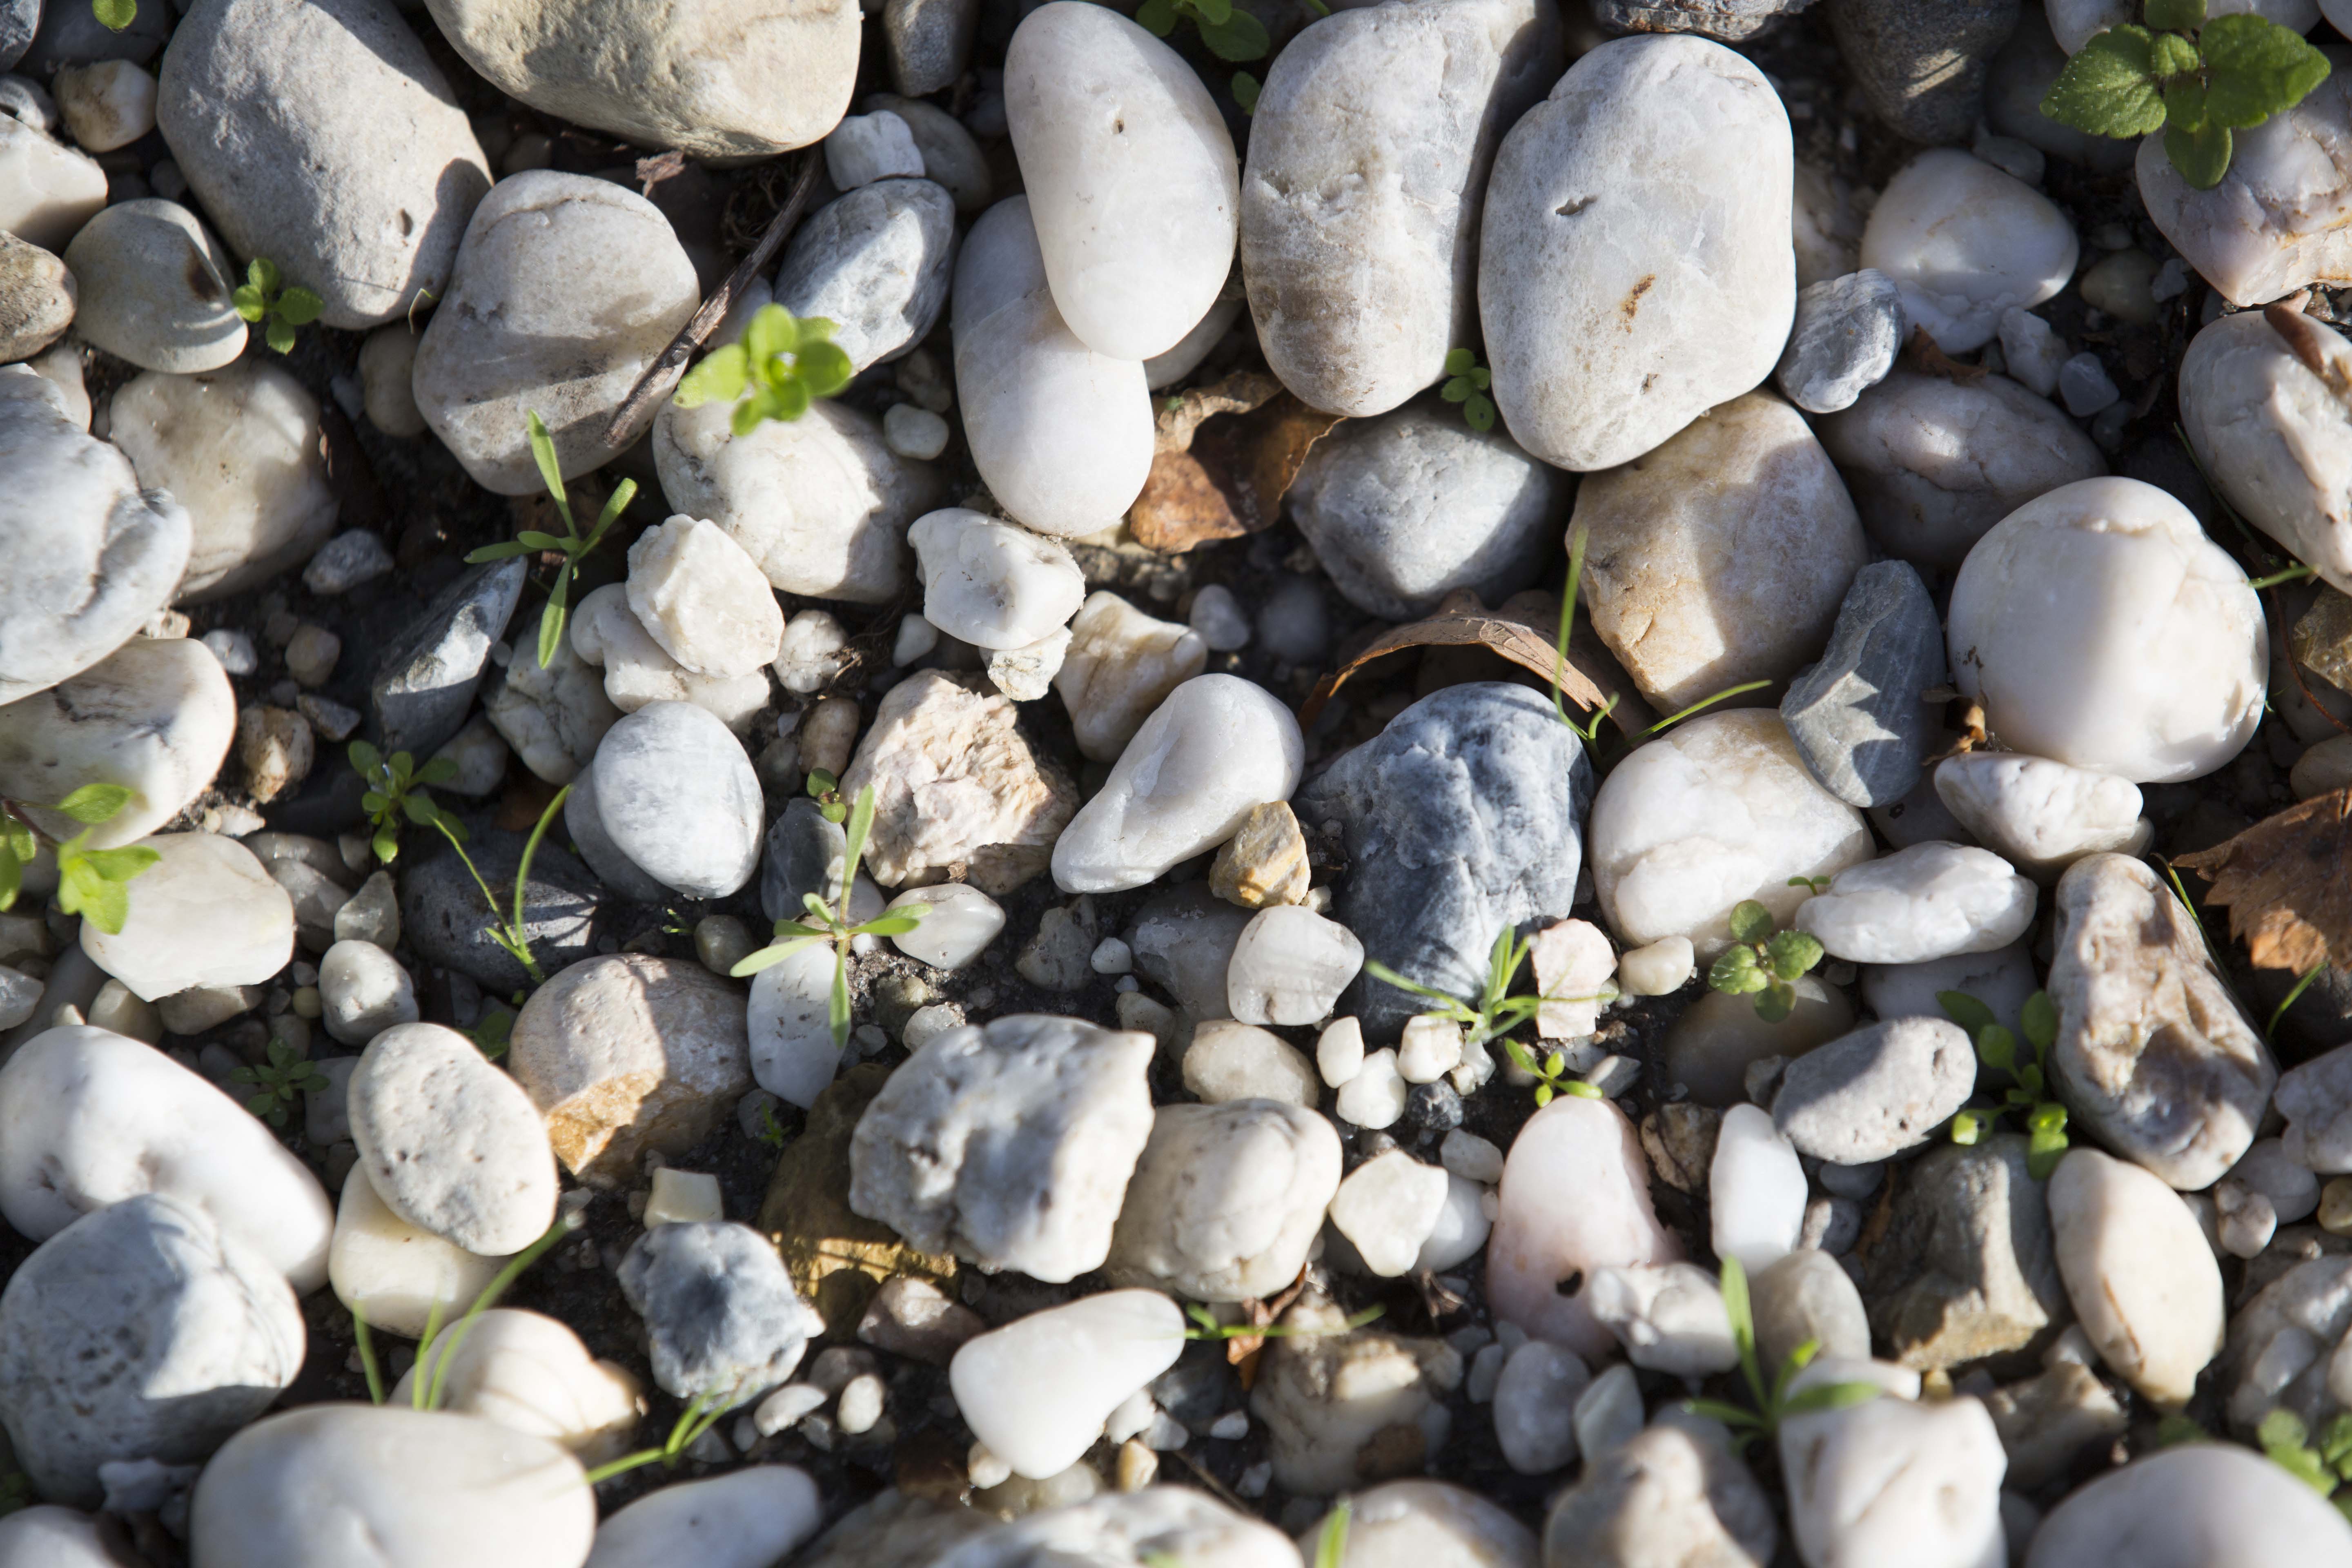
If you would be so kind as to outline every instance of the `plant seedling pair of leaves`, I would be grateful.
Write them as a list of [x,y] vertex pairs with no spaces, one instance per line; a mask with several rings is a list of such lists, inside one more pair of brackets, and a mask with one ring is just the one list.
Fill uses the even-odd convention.
[[275,1127],[283,1127],[300,1093],[326,1089],[330,1083],[319,1068],[290,1043],[274,1037],[268,1041],[265,1064],[236,1067],[228,1075],[232,1080],[253,1088],[244,1102],[248,1111]]
[[323,301],[314,292],[299,286],[283,287],[279,268],[267,258],[255,258],[248,265],[247,282],[234,289],[233,305],[238,317],[250,323],[264,323],[264,337],[269,348],[282,355],[290,352],[297,340],[296,329],[316,321],[323,310]]
[[[1778,1023],[1790,1015],[1795,1000],[1794,983],[1822,961],[1825,951],[1817,938],[1800,930],[1776,930],[1772,914],[1761,902],[1750,900],[1737,905],[1729,920],[1735,944],[1714,962],[1706,980],[1711,989],[1729,994],[1756,994],[1755,1011],[1765,1022]],[[1805,884],[1806,879],[1790,878],[1791,885]]]
[[2296,105],[2330,74],[2326,58],[2294,31],[2249,13],[2207,18],[2207,0],[2147,0],[2145,26],[2110,27],[2089,39],[2061,71],[2041,105],[2043,115],[2083,131],[2115,138],[2137,138],[2162,130],[2168,159],[2189,184],[2210,190],[2223,179],[2233,155],[2233,131],[2250,129]]
[[857,935],[894,936],[913,931],[931,909],[921,903],[900,906],[863,923],[852,923],[849,913],[858,866],[871,830],[875,808],[874,790],[870,785],[861,788],[846,815],[845,852],[838,910],[828,907],[819,894],[804,894],[804,921],[778,920],[772,934],[782,939],[747,956],[730,971],[737,978],[751,975],[816,942],[828,942],[834,947],[835,960],[829,1009],[829,1026],[835,1049],[845,1048],[852,1018],[846,976],[851,943]]
[[683,378],[674,401],[687,409],[712,401],[734,403],[730,423],[735,437],[746,437],[764,420],[793,421],[804,415],[814,399],[833,396],[848,384],[855,373],[849,355],[831,340],[835,323],[823,318],[794,319],[782,306],[771,304],[756,311],[740,341],[714,351]]
[[2265,1415],[2257,1428],[2257,1440],[2265,1455],[2325,1497],[2333,1500],[2339,1510],[2352,1518],[2352,1492],[2337,1498],[2338,1486],[2352,1479],[2352,1413],[2337,1414],[2314,1445],[2305,1422],[2294,1411],[2281,1405]]
[[1820,1342],[1810,1339],[1793,1349],[1768,1384],[1758,1353],[1748,1287],[1743,1267],[1735,1257],[1722,1259],[1720,1287],[1741,1369],[1754,1402],[1754,1408],[1710,1399],[1686,1400],[1685,1410],[1719,1419],[1733,1429],[1735,1448],[1741,1451],[1759,1439],[1772,1441],[1782,1420],[1793,1415],[1847,1407],[1872,1400],[1882,1391],[1875,1384],[1862,1382],[1820,1384],[1791,1394],[1788,1385],[1819,1354]]
[[1478,364],[1475,353],[1466,347],[1451,350],[1444,362],[1444,372],[1449,377],[1440,388],[1440,397],[1444,401],[1462,405],[1465,423],[1475,431],[1484,433],[1493,428],[1497,413],[1488,393],[1491,384],[1491,371]]
[[[157,851],[139,845],[110,849],[90,848],[89,841],[95,827],[111,820],[128,805],[134,792],[112,784],[94,784],[79,787],[48,809],[83,826],[83,831],[56,846],[59,880],[56,901],[61,913],[81,916],[108,935],[120,935],[129,912],[128,884],[162,858]],[[39,833],[5,803],[0,803],[0,911],[11,908],[20,889],[24,867],[37,855]]]
[[1937,992],[1937,999],[1948,1016],[1970,1035],[1980,1061],[2013,1080],[1998,1106],[1983,1110],[1964,1110],[1954,1118],[1951,1139],[1958,1144],[1979,1142],[1991,1121],[2006,1111],[2021,1121],[2030,1138],[2028,1169],[2032,1179],[2046,1181],[2068,1148],[2067,1109],[2048,1094],[2047,1055],[2057,1036],[2058,1019],[2054,1005],[2045,992],[2037,991],[2026,1001],[2020,1018],[2032,1050],[2032,1059],[2021,1059],[2017,1039],[1983,1002],[1961,991]]
[[581,564],[596,547],[633,500],[638,488],[633,479],[623,479],[607,500],[592,529],[583,536],[571,509],[552,439],[540,415],[534,410],[527,414],[528,437],[536,465],[566,531],[562,537],[539,531],[523,531],[513,540],[476,549],[465,558],[472,565],[536,552],[559,552],[562,557],[541,620],[538,646],[539,667],[548,668],[564,634],[572,585]]
[[120,33],[128,28],[136,18],[137,11],[136,0],[92,0],[92,14],[99,22],[111,32]]

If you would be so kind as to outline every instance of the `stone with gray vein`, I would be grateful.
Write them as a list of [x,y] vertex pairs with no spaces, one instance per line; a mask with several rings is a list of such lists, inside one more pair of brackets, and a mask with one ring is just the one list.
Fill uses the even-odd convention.
[[1947,674],[1944,632],[1933,601],[1916,569],[1903,561],[1881,561],[1861,568],[1848,589],[1828,646],[1819,661],[1790,682],[1780,708],[1806,767],[1825,787],[1849,804],[1867,808],[1899,801],[1919,784],[1927,743],[1937,728],[1938,710],[1927,702],[1925,693],[1944,682]]

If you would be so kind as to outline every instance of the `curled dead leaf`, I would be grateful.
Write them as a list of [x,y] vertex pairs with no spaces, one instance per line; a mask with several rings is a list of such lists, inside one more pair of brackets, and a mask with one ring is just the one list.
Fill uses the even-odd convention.
[[1924,327],[1915,327],[1904,349],[1904,356],[1912,368],[1964,384],[1973,384],[1990,374],[1985,367],[1969,364],[1952,359],[1944,353]]
[[1242,372],[1167,399],[1156,417],[1156,455],[1142,492],[1129,510],[1129,528],[1139,543],[1161,553],[1179,553],[1207,542],[1260,531],[1277,520],[1281,500],[1316,443],[1342,419],[1310,408],[1264,373]]
[[2254,965],[2301,973],[2324,961],[2338,967],[2352,963],[2352,790],[2341,790],[2297,804],[2210,849],[2177,858],[2176,865],[2206,877],[2212,885],[2205,901],[2229,907],[2231,934],[2246,942]]

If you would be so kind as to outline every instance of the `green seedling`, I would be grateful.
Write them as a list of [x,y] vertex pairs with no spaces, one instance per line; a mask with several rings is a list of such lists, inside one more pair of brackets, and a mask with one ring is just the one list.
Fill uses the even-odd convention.
[[282,355],[290,352],[297,340],[296,329],[318,321],[324,302],[312,291],[299,286],[282,286],[280,269],[267,258],[255,258],[248,265],[247,282],[234,289],[233,305],[238,316],[249,323],[264,323],[264,337],[269,348]]
[[788,1141],[787,1135],[776,1117],[773,1105],[764,1100],[758,1105],[755,1118],[757,1123],[754,1137],[774,1152],[781,1153]]
[[849,814],[849,805],[842,796],[838,781],[834,773],[823,769],[811,769],[805,776],[804,791],[808,797],[818,803],[821,815],[829,822],[841,825]]
[[1685,1410],[1717,1419],[1733,1428],[1735,1447],[1741,1452],[1757,1440],[1773,1440],[1782,1421],[1793,1415],[1847,1407],[1872,1400],[1882,1392],[1876,1384],[1865,1382],[1823,1383],[1791,1394],[1788,1385],[1819,1354],[1819,1341],[1808,1340],[1792,1350],[1769,1383],[1765,1379],[1758,1352],[1748,1283],[1743,1267],[1735,1257],[1722,1259],[1721,1291],[1744,1378],[1754,1403],[1752,1408],[1718,1400],[1695,1399],[1685,1402]]
[[533,458],[566,532],[561,536],[526,529],[513,540],[478,548],[465,557],[468,563],[477,564],[535,552],[559,552],[562,557],[541,621],[537,652],[541,668],[549,667],[564,634],[572,588],[579,570],[634,499],[637,487],[633,479],[623,479],[605,502],[593,528],[584,535],[580,531],[570,504],[552,438],[536,410],[527,413],[527,429]]
[[590,1486],[648,1464],[658,1463],[673,1468],[690,1447],[737,1404],[740,1389],[722,1395],[697,1394],[689,1401],[660,1447],[637,1451],[585,1472],[585,1481]]
[[1564,1053],[1553,1050],[1538,1059],[1527,1045],[1508,1036],[1536,1017],[1545,1003],[1613,1001],[1619,993],[1612,984],[1590,995],[1579,997],[1538,994],[1511,995],[1510,988],[1532,951],[1532,940],[1519,938],[1512,928],[1505,927],[1493,945],[1478,1003],[1475,1007],[1450,994],[1409,979],[1379,961],[1367,961],[1364,970],[1381,982],[1438,1004],[1427,1013],[1465,1028],[1465,1049],[1498,1039],[1512,1063],[1538,1079],[1533,1097],[1540,1109],[1559,1092],[1584,1098],[1602,1098],[1598,1088],[1568,1076]]
[[871,828],[875,807],[873,788],[862,787],[847,815],[845,853],[838,910],[830,907],[815,893],[804,895],[805,920],[775,921],[773,935],[786,939],[757,951],[738,963],[730,973],[736,977],[750,976],[814,943],[830,942],[835,955],[829,1011],[830,1029],[836,1049],[846,1047],[852,1013],[846,978],[852,942],[859,935],[893,936],[913,931],[931,909],[921,903],[902,906],[867,921],[853,924],[848,914],[858,867]]
[[1156,36],[1165,39],[1173,34],[1181,19],[1191,19],[1210,53],[1228,62],[1247,62],[1265,58],[1271,47],[1271,37],[1262,22],[1230,0],[1144,0],[1134,19]]
[[1244,1338],[1322,1337],[1351,1331],[1381,1318],[1385,1309],[1378,1304],[1360,1310],[1335,1325],[1286,1325],[1276,1323],[1222,1323],[1210,1308],[1197,1303],[1186,1306],[1186,1314],[1194,1326],[1185,1331],[1183,1337],[1189,1341],[1221,1342]]
[[1822,961],[1825,951],[1816,937],[1798,930],[1777,930],[1772,914],[1761,902],[1744,900],[1731,911],[1730,925],[1735,943],[1712,963],[1706,980],[1712,989],[1728,994],[1756,994],[1755,1013],[1766,1022],[1778,1023],[1790,1015],[1796,999],[1794,983]]
[[100,24],[110,31],[119,33],[128,28],[136,18],[137,11],[136,0],[92,0],[92,15]]
[[1954,1143],[1976,1144],[1997,1118],[2007,1113],[2021,1122],[2030,1138],[2028,1169],[2033,1180],[2046,1180],[2068,1149],[2067,1108],[2051,1096],[2048,1086],[2048,1052],[2056,1038],[2059,1016],[2048,994],[2037,990],[2025,1003],[2020,1019],[2032,1053],[2030,1059],[2021,1059],[2015,1034],[1997,1021],[1990,1006],[1967,993],[1947,990],[1937,996],[1948,1016],[1969,1034],[1981,1064],[2009,1077],[2011,1081],[1999,1104],[1989,1109],[1964,1110],[1954,1117],[1951,1134]]
[[848,384],[856,372],[848,354],[831,340],[835,324],[824,318],[795,319],[782,306],[771,304],[755,312],[740,341],[714,351],[683,378],[674,401],[682,408],[716,401],[734,404],[730,426],[735,436],[746,437],[764,420],[789,422],[801,418],[814,399],[834,396]]
[[264,1064],[236,1067],[228,1075],[233,1081],[251,1086],[253,1090],[244,1100],[247,1110],[274,1127],[283,1127],[300,1093],[327,1089],[330,1084],[320,1069],[298,1048],[285,1040],[273,1038],[268,1044]]
[[517,1015],[508,1008],[497,1008],[487,1014],[467,1035],[486,1059],[496,1061],[506,1056]]
[[1490,396],[1491,373],[1477,363],[1477,355],[1468,348],[1457,348],[1448,352],[1443,365],[1448,378],[1439,390],[1442,400],[1461,405],[1466,424],[1475,431],[1483,433],[1492,429],[1497,414]]
[[[157,851],[139,845],[110,849],[91,848],[89,842],[94,829],[118,816],[134,795],[128,787],[109,784],[81,785],[48,809],[83,826],[83,831],[64,841],[53,840],[59,877],[56,903],[62,914],[81,916],[108,935],[120,935],[129,910],[129,884],[161,858]],[[11,909],[21,888],[23,868],[36,858],[44,835],[10,802],[0,800],[0,912]]]
[[1317,1541],[1313,1560],[1312,1568],[1342,1568],[1351,1521],[1351,1504],[1349,1499],[1342,1497],[1336,1501]]
[[2305,971],[2269,1016],[2264,1030],[2265,1039],[2274,1039],[2277,1027],[2287,1013],[2305,992],[2328,966],[2327,960],[2322,959]]
[[2352,1491],[2338,1495],[2338,1487],[2352,1479],[2352,1413],[2338,1414],[2313,1444],[2306,1423],[2294,1411],[2281,1405],[2265,1415],[2257,1428],[2257,1441],[2266,1456],[2335,1503],[2338,1510],[2352,1518]]
[[2147,0],[2144,25],[2109,28],[2091,37],[2061,71],[2040,106],[2044,116],[2098,136],[2136,139],[2162,130],[2168,160],[2192,187],[2210,190],[2221,182],[2232,161],[2234,132],[2255,127],[2297,104],[2329,76],[2327,58],[2293,30],[2255,14],[2208,16],[2207,0]]
[[[546,1232],[511,1258],[476,1297],[467,1310],[443,1331],[441,1301],[433,1302],[420,1345],[410,1397],[414,1408],[422,1411],[438,1410],[444,1405],[449,1372],[458,1350],[482,1314],[491,1309],[521,1275],[549,1251],[580,1229],[586,1223],[582,1213],[561,1213]],[[363,1305],[354,1304],[352,1310],[355,1340],[373,1404],[385,1404],[386,1395]]]

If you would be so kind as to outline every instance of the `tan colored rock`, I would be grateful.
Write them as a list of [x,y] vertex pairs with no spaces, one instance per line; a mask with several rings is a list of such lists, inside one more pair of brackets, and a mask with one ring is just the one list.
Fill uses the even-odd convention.
[[1442,1340],[1412,1338],[1364,1329],[1340,1333],[1345,1313],[1318,1293],[1298,1302],[1279,1320],[1295,1332],[1268,1341],[1252,1397],[1251,1412],[1267,1426],[1276,1481],[1290,1491],[1321,1496],[1421,1472],[1444,1442],[1451,1419],[1443,1399],[1459,1384],[1463,1373],[1460,1355]]
[[59,257],[7,234],[0,232],[0,363],[19,362],[38,353],[63,334],[73,321],[77,302],[77,285]]
[[1157,620],[1114,594],[1103,591],[1088,595],[1069,627],[1070,639],[1053,683],[1069,711],[1080,752],[1096,761],[1115,762],[1143,722],[1174,688],[1204,670],[1207,646],[1191,626]]
[[712,1134],[752,1085],[744,993],[695,962],[630,953],[593,959],[562,971],[530,997],[513,1025],[508,1066],[547,1120],[551,1142],[565,1167],[588,1185],[610,1188],[633,1177],[643,1152],[680,1153]]
[[1210,890],[1217,897],[1246,910],[1303,903],[1309,890],[1310,871],[1303,832],[1288,803],[1276,801],[1252,807],[1234,837],[1220,848],[1210,870]]
[[875,719],[841,783],[845,799],[870,784],[876,789],[876,816],[864,865],[886,888],[938,880],[961,865],[970,883],[996,897],[1012,891],[1046,868],[1055,843],[1078,807],[1076,788],[1057,765],[1037,752],[1017,726],[1015,705],[974,679],[923,670],[891,689],[877,704]]
[[255,802],[265,803],[273,800],[306,778],[315,761],[315,740],[308,721],[294,710],[271,707],[246,708],[238,716],[236,735],[238,756],[247,772],[249,790]]

